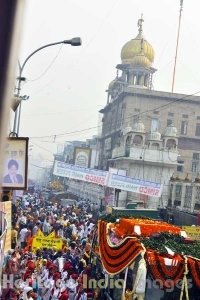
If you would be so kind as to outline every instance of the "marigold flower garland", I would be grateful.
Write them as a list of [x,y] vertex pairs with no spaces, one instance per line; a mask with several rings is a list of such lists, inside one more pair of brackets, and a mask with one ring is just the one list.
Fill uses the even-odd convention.
[[137,239],[130,238],[126,238],[123,242],[120,243],[120,245],[110,245],[108,242],[107,231],[106,226],[108,225],[104,221],[100,221],[99,224],[99,230],[98,234],[99,240],[99,244],[100,256],[102,260],[102,263],[106,271],[110,274],[117,274],[124,270],[143,250],[142,246]]
[[[174,286],[179,280],[183,278],[184,270],[185,268],[184,261],[183,257],[178,254],[177,254],[173,256],[165,254],[164,255],[157,253],[154,251],[149,250],[148,252],[147,250],[147,258],[149,269],[149,271],[154,280],[160,280],[161,283],[163,288],[170,288]],[[167,267],[165,262],[165,258],[173,259],[172,260],[171,266]]]
[[[121,223],[121,219],[119,224],[109,224],[104,221],[99,221],[98,233],[100,256],[102,260],[102,263],[107,272],[111,274],[115,274],[119,273],[127,267],[141,252],[143,248],[143,243],[147,251],[145,258],[147,263],[150,274],[154,280],[159,280],[161,284],[161,288],[172,288],[178,281],[183,279],[185,268],[185,261],[184,257],[187,259],[187,266],[190,272],[189,274],[192,278],[195,285],[200,289],[200,259],[195,258],[187,255],[198,255],[200,247],[200,243],[194,241],[192,244],[184,243],[184,238],[179,235],[173,233],[173,228],[176,233],[177,227],[164,222],[142,219],[133,219],[135,220],[128,219]],[[150,235],[150,238],[145,237],[133,238],[133,235],[127,235],[127,228],[123,229],[125,234],[124,239],[119,242],[119,244],[112,244],[108,237],[108,231],[112,229],[113,232],[118,225],[121,229],[123,224],[135,224],[141,226],[149,225],[154,229],[158,226],[165,228],[166,232],[157,230],[157,234],[153,235]],[[166,253],[165,245],[166,246],[176,253],[172,256]],[[166,266],[166,262],[165,259],[171,259],[171,266]],[[167,229],[168,225],[172,229],[170,233]],[[177,253],[184,253],[185,257]]]
[[115,224],[115,232],[117,236],[124,237],[127,235],[134,235],[134,227],[135,225],[140,226],[141,234],[141,236],[145,236],[149,237],[156,233],[160,232],[166,232],[174,234],[180,234],[181,230],[180,228],[171,224],[165,222],[152,220],[146,219],[136,219],[138,218],[132,219],[126,219],[122,218],[118,224]]
[[188,267],[193,280],[195,284],[199,289],[200,287],[200,260],[194,259],[196,258],[188,257]]

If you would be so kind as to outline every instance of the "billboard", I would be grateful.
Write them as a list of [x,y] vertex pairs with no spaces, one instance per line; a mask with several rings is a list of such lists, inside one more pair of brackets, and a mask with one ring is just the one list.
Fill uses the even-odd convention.
[[92,150],[91,148],[79,147],[75,147],[74,150],[74,164],[78,166],[80,166],[86,168],[90,167],[91,155],[91,150]]
[[13,190],[25,190],[27,187],[27,179],[28,157],[28,138],[9,138],[6,143],[5,146],[4,160],[2,181],[2,187],[6,189]]

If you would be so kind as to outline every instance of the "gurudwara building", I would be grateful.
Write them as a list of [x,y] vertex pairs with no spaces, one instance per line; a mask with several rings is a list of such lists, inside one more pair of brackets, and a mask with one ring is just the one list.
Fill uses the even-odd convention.
[[100,140],[100,157],[99,168],[107,170],[111,167],[113,168],[126,169],[128,175],[146,179],[158,182],[164,175],[164,181],[166,185],[171,176],[182,178],[186,177],[192,179],[196,178],[200,170],[200,97],[162,91],[154,91],[152,82],[154,73],[157,71],[153,65],[155,53],[153,48],[143,35],[143,19],[138,20],[138,33],[135,38],[129,41],[122,47],[121,54],[121,63],[116,66],[117,70],[117,76],[109,85],[107,91],[107,102],[104,108],[100,111],[102,114],[102,134]]

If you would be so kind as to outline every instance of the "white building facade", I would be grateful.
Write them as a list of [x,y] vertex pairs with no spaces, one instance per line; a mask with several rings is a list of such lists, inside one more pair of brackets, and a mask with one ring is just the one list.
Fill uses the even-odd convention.
[[154,208],[163,207],[168,204],[168,199],[169,181],[177,167],[178,154],[177,145],[178,141],[177,134],[177,130],[172,123],[165,130],[162,135],[157,130],[147,133],[144,125],[140,119],[137,119],[133,125],[125,128],[124,129],[117,146],[112,150],[112,157],[109,161],[113,168],[122,170],[126,170],[126,174],[131,177],[150,181],[162,184],[163,185],[163,189],[161,198],[150,197],[139,194],[128,192],[124,198],[124,191],[123,194],[123,199],[119,199],[119,206],[124,206],[129,202],[137,202],[141,206],[147,208]]

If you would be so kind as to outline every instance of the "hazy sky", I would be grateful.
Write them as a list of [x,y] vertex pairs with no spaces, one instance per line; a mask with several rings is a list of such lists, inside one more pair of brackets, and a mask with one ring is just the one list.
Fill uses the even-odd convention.
[[[68,45],[50,47],[35,54],[26,65],[23,75],[28,79],[23,88],[23,94],[31,96],[29,100],[23,103],[20,132],[21,136],[37,137],[57,135],[56,143],[67,140],[86,139],[97,133],[97,128],[73,134],[58,135],[100,126],[98,110],[106,104],[106,95],[105,91],[110,81],[116,77],[116,66],[120,61],[120,54],[122,46],[129,40],[136,37],[138,31],[137,22],[142,12],[144,20],[143,27],[145,37],[155,49],[154,67],[158,70],[154,76],[154,90],[171,91],[172,76],[175,52],[178,22],[180,0],[33,0],[27,0],[21,44],[20,59],[21,63],[33,51],[39,47],[49,43],[80,36],[83,43],[81,47],[72,47]],[[175,86],[174,92],[190,94],[200,91],[200,20],[199,16],[200,2],[196,0],[184,0]],[[34,152],[41,152],[52,158],[51,153],[55,147],[53,136],[44,139],[37,138],[29,141],[34,144]]]

